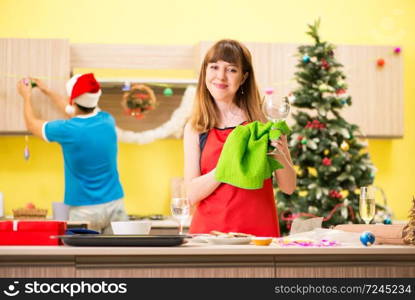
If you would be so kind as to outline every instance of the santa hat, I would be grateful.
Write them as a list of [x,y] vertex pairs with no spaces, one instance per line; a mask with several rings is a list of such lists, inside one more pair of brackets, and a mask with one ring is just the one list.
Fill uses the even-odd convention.
[[66,108],[66,112],[69,114],[73,114],[74,110],[73,103],[76,103],[84,107],[91,108],[96,107],[102,92],[99,84],[92,73],[80,75],[74,75],[66,84],[67,93],[69,96],[69,104]]

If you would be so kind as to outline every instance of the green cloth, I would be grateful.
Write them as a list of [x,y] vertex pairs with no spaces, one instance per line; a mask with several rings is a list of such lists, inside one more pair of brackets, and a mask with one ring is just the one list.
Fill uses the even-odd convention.
[[267,154],[269,151],[269,138],[276,139],[282,134],[289,134],[290,130],[284,120],[277,123],[268,122],[266,124],[256,121],[246,125],[239,125],[231,132],[226,141],[222,150],[215,172],[215,178],[220,182],[227,183],[234,186],[246,189],[258,189],[262,188],[264,180],[270,178],[274,170],[283,168],[282,164],[275,160],[273,156]]

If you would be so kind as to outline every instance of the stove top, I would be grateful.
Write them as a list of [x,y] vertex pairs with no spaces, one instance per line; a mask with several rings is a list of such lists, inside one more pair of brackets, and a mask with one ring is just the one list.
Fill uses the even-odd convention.
[[128,215],[130,221],[131,220],[149,220],[156,221],[165,220],[166,218],[167,217],[160,214],[154,214],[152,215]]

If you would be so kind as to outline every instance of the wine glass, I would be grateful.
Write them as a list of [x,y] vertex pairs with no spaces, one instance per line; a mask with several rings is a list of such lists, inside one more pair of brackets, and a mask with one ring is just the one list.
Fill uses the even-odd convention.
[[[275,123],[279,121],[286,120],[290,112],[290,104],[286,97],[281,98],[274,95],[273,89],[267,89],[265,92],[266,94],[264,98],[263,105],[263,111],[267,119],[272,122]],[[274,150],[267,154],[273,155],[279,153],[276,147]]]
[[183,227],[184,223],[190,215],[190,204],[187,198],[186,189],[183,177],[175,177],[171,179],[171,212],[173,217],[179,221],[179,235],[183,234]]
[[369,186],[367,187],[361,187],[360,191],[359,206],[359,212],[361,217],[364,221],[368,225],[374,217],[375,216],[376,208],[375,194],[376,190],[374,186]]
[[187,219],[189,217],[190,207],[188,200],[184,197],[173,197],[171,201],[171,210],[172,216],[178,219],[179,221],[179,235],[183,235],[183,227],[184,223]]

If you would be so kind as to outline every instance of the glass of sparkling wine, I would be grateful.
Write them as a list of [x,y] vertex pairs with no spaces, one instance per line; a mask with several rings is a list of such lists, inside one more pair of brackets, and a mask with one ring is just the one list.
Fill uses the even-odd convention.
[[184,223],[187,219],[189,217],[190,207],[188,200],[184,197],[173,197],[171,201],[171,212],[173,217],[179,220],[179,234],[182,235],[183,233],[183,229]]
[[376,190],[375,187],[369,186],[367,187],[361,187],[360,191],[359,208],[359,212],[361,217],[364,221],[368,225],[374,217],[375,216],[376,208],[375,194]]

